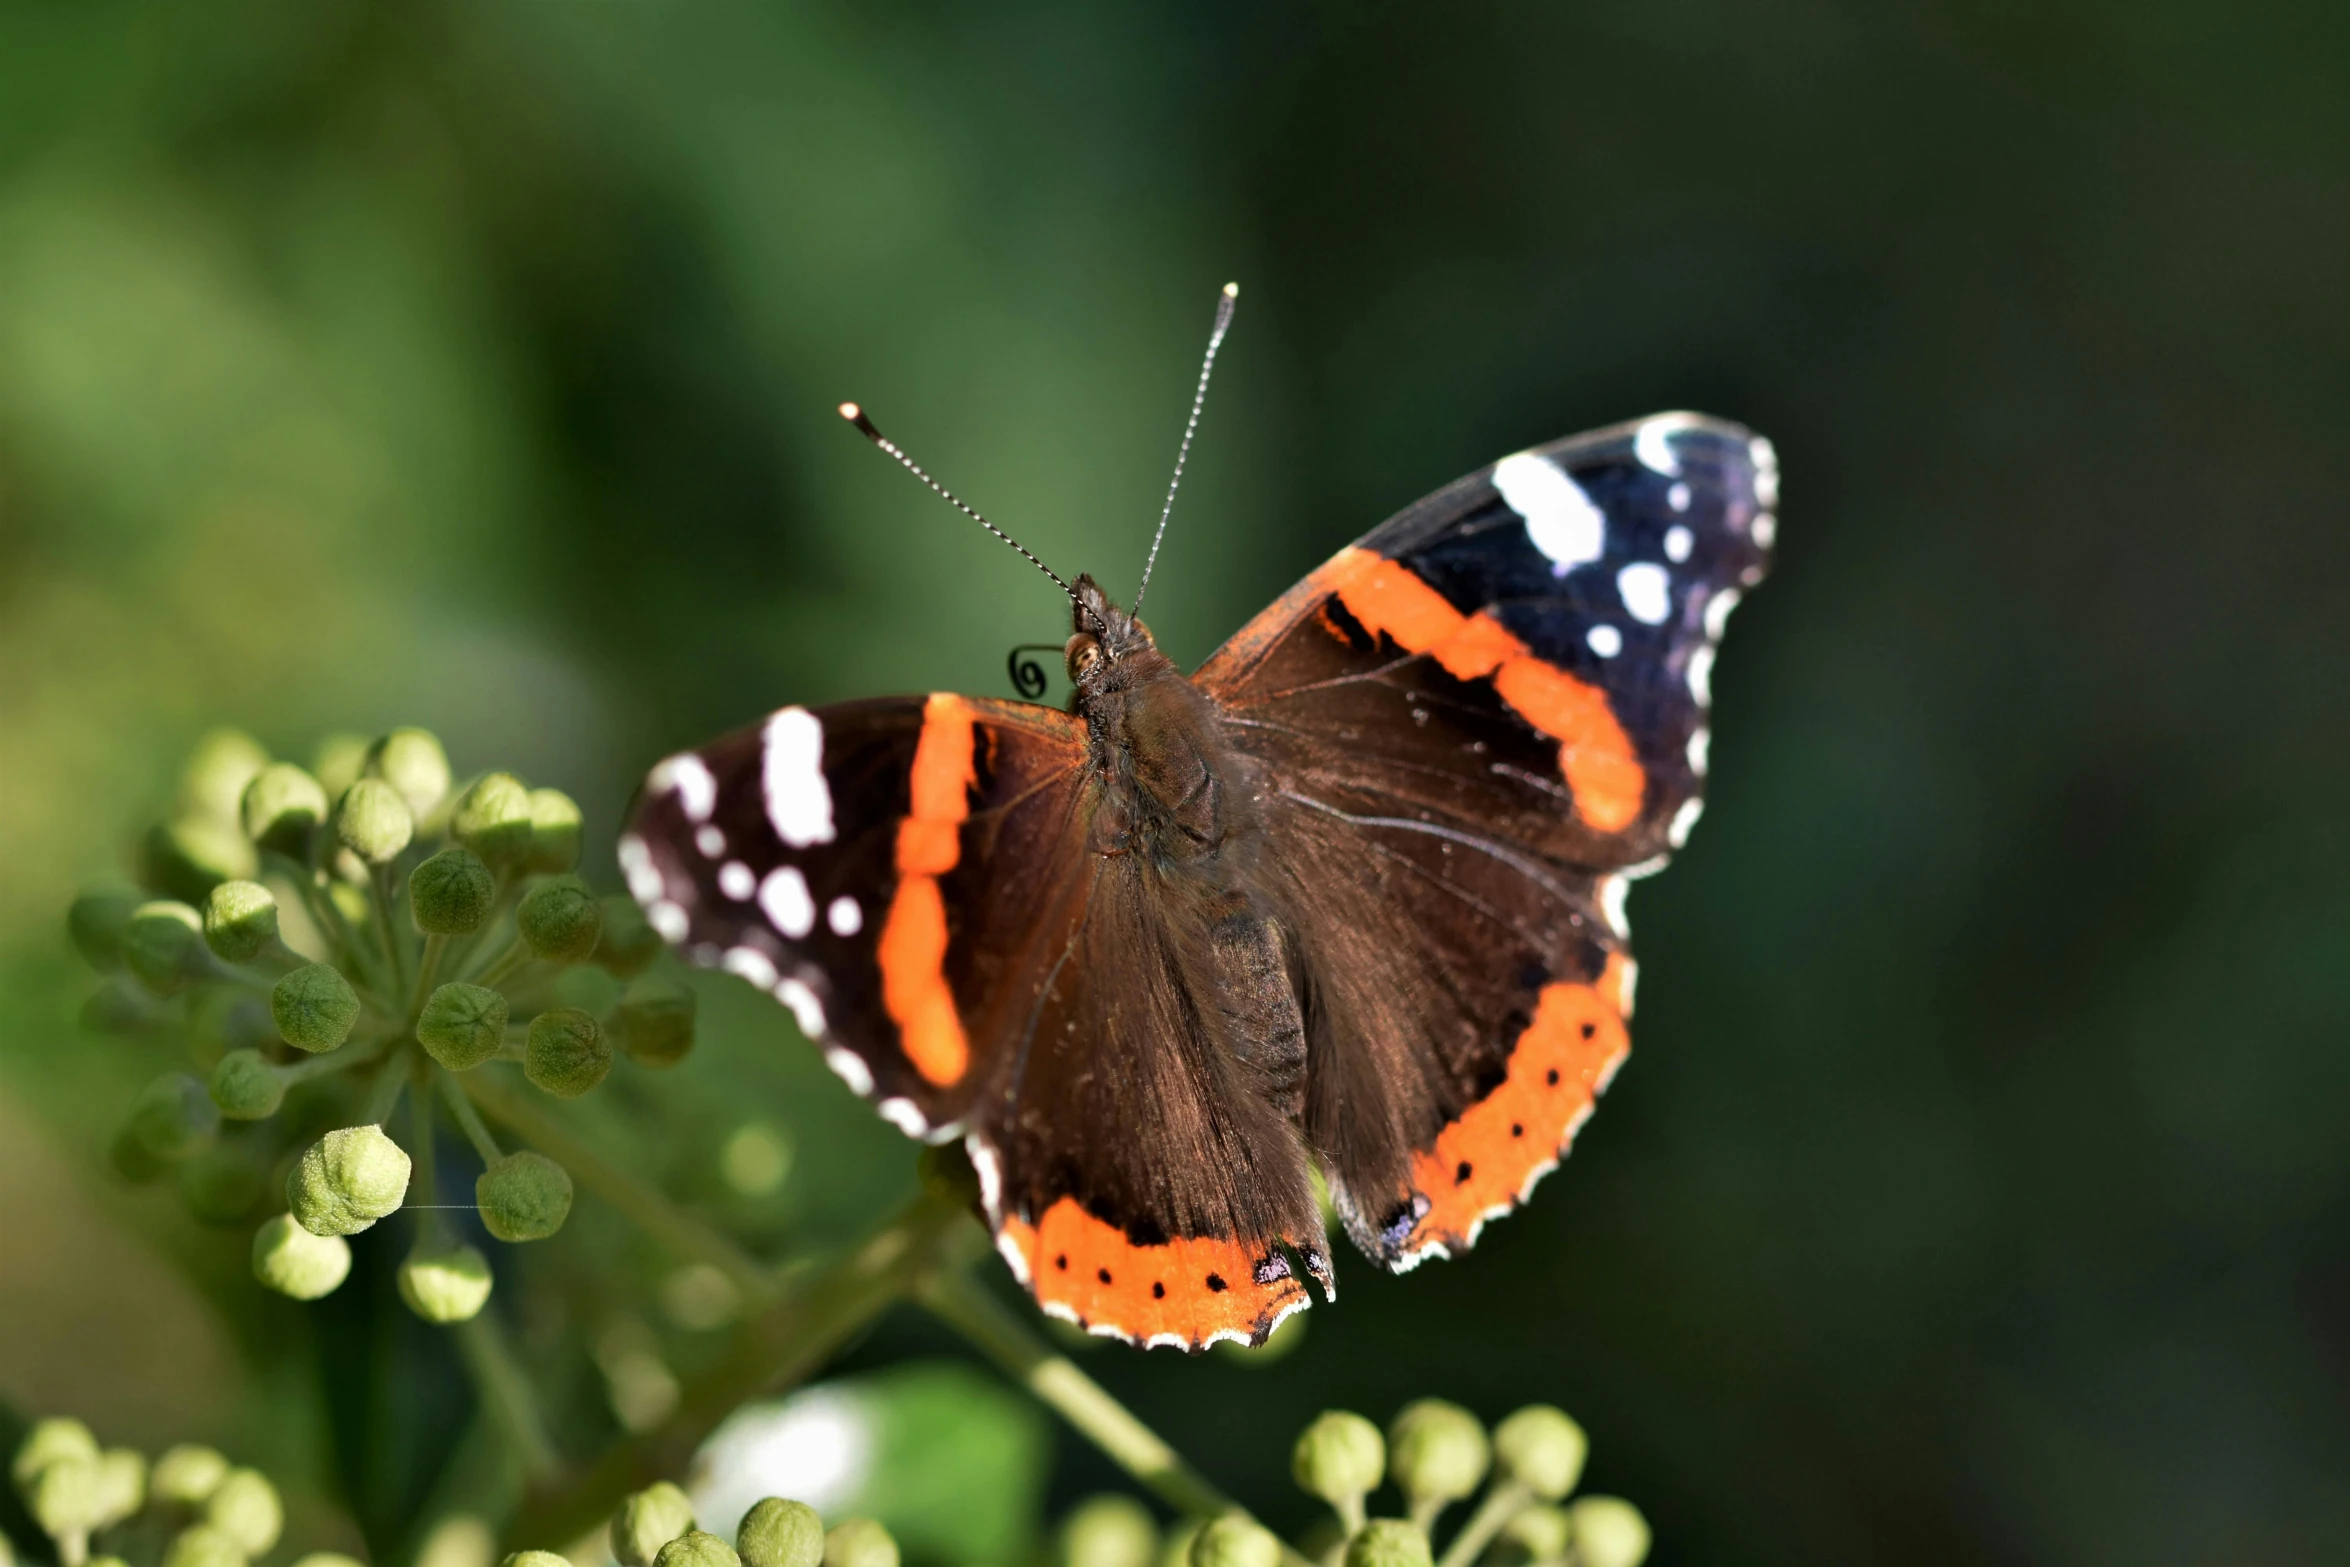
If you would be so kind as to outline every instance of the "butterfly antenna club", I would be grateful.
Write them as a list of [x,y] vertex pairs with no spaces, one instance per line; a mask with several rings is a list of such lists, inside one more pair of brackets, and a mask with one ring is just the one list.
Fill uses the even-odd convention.
[[839,404],[839,414],[883,452],[895,460],[938,495],[1016,551],[1055,583],[1082,610],[1086,610],[1083,602],[1065,580],[1030,551],[942,485],[883,434],[858,404],[852,401]]
[[1236,308],[1238,288],[1236,282],[1228,282],[1221,290],[1211,334],[1204,357],[1187,423],[1181,441],[1161,520],[1155,533],[1135,599],[1133,613],[1138,615],[1169,519],[1188,455],[1200,418],[1217,354],[1230,328]]

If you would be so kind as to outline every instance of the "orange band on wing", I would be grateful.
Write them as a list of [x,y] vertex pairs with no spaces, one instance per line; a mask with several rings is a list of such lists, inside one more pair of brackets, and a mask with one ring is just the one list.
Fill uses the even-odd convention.
[[1314,574],[1368,631],[1385,633],[1407,651],[1429,655],[1458,679],[1490,678],[1504,701],[1533,727],[1560,742],[1560,764],[1581,818],[1596,830],[1614,832],[1629,827],[1639,815],[1646,775],[1603,692],[1540,658],[1488,613],[1467,617],[1405,565],[1351,546]]
[[1629,1047],[1620,1004],[1625,958],[1614,954],[1595,984],[1554,983],[1543,988],[1532,1020],[1515,1043],[1502,1085],[1441,1130],[1432,1149],[1413,1155],[1413,1184],[1431,1203],[1412,1231],[1409,1250],[1425,1245],[1466,1246],[1483,1220],[1516,1205],[1538,1177],[1554,1165]]
[[1260,1283],[1258,1265],[1279,1255],[1268,1245],[1210,1238],[1176,1238],[1157,1245],[1138,1245],[1117,1227],[1093,1216],[1071,1197],[1055,1200],[1034,1226],[1016,1217],[1006,1219],[998,1237],[1020,1253],[1031,1289],[1042,1307],[1072,1316],[1084,1327],[1109,1331],[1141,1343],[1172,1342],[1198,1349],[1221,1335],[1259,1343],[1288,1311],[1307,1303],[1304,1283],[1286,1271]]
[[903,1051],[926,1080],[940,1087],[960,1081],[968,1067],[969,1049],[943,965],[949,939],[943,897],[936,878],[954,869],[960,859],[959,830],[968,813],[968,791],[976,780],[974,719],[969,704],[949,693],[929,697],[910,772],[910,815],[899,824],[895,858],[899,881],[877,947],[886,1010],[899,1027]]

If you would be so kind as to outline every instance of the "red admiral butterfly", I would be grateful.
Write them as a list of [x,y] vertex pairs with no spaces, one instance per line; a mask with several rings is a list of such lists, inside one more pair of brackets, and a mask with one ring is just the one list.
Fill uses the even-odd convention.
[[[1508,456],[1403,511],[1313,571],[1187,678],[1088,576],[1074,583],[1068,709],[947,694],[790,708],[654,768],[618,847],[632,889],[664,936],[780,998],[839,1075],[913,1137],[965,1140],[1000,1254],[1045,1309],[1101,1334],[1196,1349],[1222,1337],[1257,1343],[1308,1298],[1298,1267],[1334,1293],[1314,1168],[1355,1246],[1392,1271],[1465,1248],[1557,1162],[1626,1054],[1634,979],[1623,908],[1628,882],[1658,870],[1696,822],[1707,759],[1709,676],[1727,616],[1768,565],[1777,479],[1770,443],[1722,421],[1673,412]],[[851,404],[842,413],[928,482]]]

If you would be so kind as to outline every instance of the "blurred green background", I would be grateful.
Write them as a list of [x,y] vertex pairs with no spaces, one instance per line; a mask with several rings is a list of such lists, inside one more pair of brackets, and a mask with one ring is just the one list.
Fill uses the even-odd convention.
[[[298,756],[321,729],[433,725],[464,769],[505,764],[581,796],[601,879],[618,810],[650,759],[782,702],[947,686],[1004,695],[1003,650],[1062,631],[1054,591],[839,425],[845,396],[1051,563],[1132,591],[1219,283],[1239,278],[1243,302],[1151,601],[1163,642],[1189,663],[1331,549],[1459,473],[1537,440],[1665,407],[1701,407],[1773,435],[1787,475],[1778,575],[1738,618],[1719,672],[1714,804],[1683,861],[1632,900],[1644,973],[1635,1055],[1567,1165],[1469,1258],[1390,1280],[1343,1256],[1344,1298],[1269,1365],[1101,1350],[1084,1363],[1269,1520],[1301,1520],[1285,1445],[1312,1412],[1443,1392],[1493,1417],[1530,1395],[1563,1403],[1594,1433],[1593,1484],[1639,1500],[1669,1562],[2289,1562],[2350,1557],[2350,464],[2350,11],[2317,5],[1660,3],[1636,8],[543,3],[261,4],[0,7],[0,1328],[0,1396],[85,1413],[117,1440],[229,1436],[294,1468],[324,1428],[299,1314],[240,1285],[241,1250],[102,1175],[103,1134],[148,1066],[81,1036],[60,912],[77,885],[115,872],[199,731],[229,721]],[[825,1143],[791,1177],[812,1209],[854,1215],[907,1181],[913,1154],[807,1066],[779,1010],[743,1008],[736,1037],[669,1080],[698,1104],[776,1093]],[[952,1348],[912,1317],[883,1324],[851,1366]],[[1063,1437],[1052,1494],[1063,1502],[1111,1475]]]

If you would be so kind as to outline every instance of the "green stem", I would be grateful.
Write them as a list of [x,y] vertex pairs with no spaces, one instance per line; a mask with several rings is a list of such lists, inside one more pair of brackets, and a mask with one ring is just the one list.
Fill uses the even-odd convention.
[[910,1291],[917,1280],[934,1269],[958,1266],[982,1249],[983,1240],[959,1197],[926,1192],[848,1255],[832,1263],[747,1321],[729,1355],[686,1387],[677,1408],[663,1424],[626,1442],[560,1487],[544,1489],[528,1500],[508,1530],[511,1541],[574,1540],[606,1518],[621,1497],[654,1481],[683,1474],[708,1432],[744,1401],[805,1378],[823,1365],[845,1341]]
[[679,1255],[717,1266],[753,1301],[772,1299],[777,1288],[773,1273],[724,1234],[696,1219],[657,1189],[608,1160],[544,1109],[533,1093],[478,1070],[454,1081],[473,1104],[568,1170],[581,1187],[597,1194]]
[[510,945],[478,974],[473,977],[473,982],[488,988],[496,988],[513,973],[531,960],[533,956],[526,944],[518,934]]
[[376,921],[390,972],[387,996],[405,995],[409,989],[407,971],[408,945],[395,921],[392,882],[395,867],[388,863],[370,866],[369,889],[376,915]]
[[[1242,1511],[1136,1416],[1013,1313],[966,1268],[942,1269],[925,1279],[916,1296],[919,1302],[1079,1431],[1148,1490],[1177,1511],[1198,1518],[1212,1518]],[[1305,1558],[1284,1547],[1284,1559],[1303,1566]]]
[[380,1069],[362,1110],[361,1123],[381,1125],[388,1120],[396,1108],[408,1078],[408,1052],[403,1048],[393,1053]]
[[482,1402],[506,1432],[530,1483],[541,1482],[561,1472],[561,1460],[547,1431],[530,1380],[517,1361],[494,1313],[486,1310],[457,1326],[458,1343]]
[[1533,1492],[1520,1482],[1504,1479],[1493,1484],[1475,1511],[1454,1537],[1435,1567],[1467,1567],[1509,1521],[1537,1500]]
[[393,1036],[387,1034],[349,1043],[334,1051],[272,1068],[280,1082],[287,1086],[359,1067],[380,1056]]
[[412,1097],[412,1158],[411,1202],[420,1200],[417,1249],[421,1251],[442,1241],[447,1234],[438,1205],[437,1163],[430,1094],[420,1091]]
[[363,949],[327,889],[319,884],[316,870],[275,851],[263,851],[263,858],[294,888],[322,936],[331,944],[330,958],[340,958],[351,970],[368,983],[381,985],[371,955]]
[[423,1004],[434,988],[438,973],[449,947],[449,937],[437,933],[428,936],[425,940],[416,980],[410,994],[407,1011],[412,1019],[420,1015]]
[[455,1119],[486,1167],[497,1164],[504,1155],[471,1099],[467,1097],[455,1076],[444,1072],[440,1074],[440,1086]]

